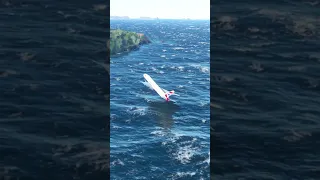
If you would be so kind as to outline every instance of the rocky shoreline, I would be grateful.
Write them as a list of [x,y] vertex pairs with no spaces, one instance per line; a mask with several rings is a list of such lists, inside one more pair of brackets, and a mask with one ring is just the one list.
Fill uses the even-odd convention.
[[110,54],[113,55],[120,53],[127,52],[138,49],[141,45],[148,44],[152,42],[147,38],[147,36],[141,33],[132,32],[128,31],[120,30],[121,29],[117,29],[115,30],[111,30],[110,33]]

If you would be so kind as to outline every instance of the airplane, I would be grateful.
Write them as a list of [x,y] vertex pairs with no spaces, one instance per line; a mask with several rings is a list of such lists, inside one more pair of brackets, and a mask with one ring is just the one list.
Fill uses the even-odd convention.
[[174,90],[168,91],[164,89],[159,87],[151,77],[147,74],[143,74],[143,76],[147,82],[149,87],[157,92],[159,96],[167,101],[167,102],[171,100],[170,99],[169,97],[172,95],[175,95],[180,96],[174,93],[176,92]]

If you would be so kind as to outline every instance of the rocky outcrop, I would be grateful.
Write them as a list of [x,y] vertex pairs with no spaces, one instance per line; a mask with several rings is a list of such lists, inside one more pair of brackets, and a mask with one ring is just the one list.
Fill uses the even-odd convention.
[[111,30],[110,33],[110,54],[113,55],[118,54],[116,53],[130,52],[130,51],[138,49],[141,45],[151,43],[151,42],[144,34],[140,33],[133,32],[121,30],[117,29],[118,30]]

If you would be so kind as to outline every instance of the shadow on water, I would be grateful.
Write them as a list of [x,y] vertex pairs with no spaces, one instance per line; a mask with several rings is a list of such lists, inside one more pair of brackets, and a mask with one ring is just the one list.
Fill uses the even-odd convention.
[[177,112],[178,111],[180,107],[176,104],[173,102],[150,102],[148,103],[149,107],[149,110],[153,112],[156,116],[157,121],[159,124],[159,126],[165,129],[170,129],[174,123],[173,116],[173,114]]

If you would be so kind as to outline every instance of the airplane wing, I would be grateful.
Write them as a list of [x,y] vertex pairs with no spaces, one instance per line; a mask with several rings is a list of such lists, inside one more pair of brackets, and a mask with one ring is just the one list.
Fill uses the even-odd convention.
[[162,90],[165,92],[163,93],[168,93],[170,92],[166,90],[162,88]]
[[143,82],[141,81],[143,84],[152,90],[155,90],[153,88],[149,83],[145,81]]

